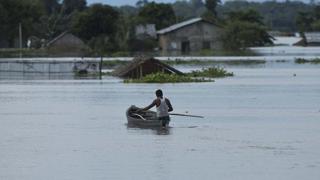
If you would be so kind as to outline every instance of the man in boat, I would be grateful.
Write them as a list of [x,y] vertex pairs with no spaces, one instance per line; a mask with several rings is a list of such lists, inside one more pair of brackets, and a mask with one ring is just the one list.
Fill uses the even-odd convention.
[[155,106],[156,106],[157,112],[157,117],[161,122],[162,128],[166,128],[168,125],[170,121],[169,112],[173,111],[172,105],[171,104],[168,98],[164,98],[163,95],[163,93],[161,89],[158,89],[155,93],[157,98],[148,106],[142,109],[139,109],[138,112],[141,111],[146,111],[150,109]]

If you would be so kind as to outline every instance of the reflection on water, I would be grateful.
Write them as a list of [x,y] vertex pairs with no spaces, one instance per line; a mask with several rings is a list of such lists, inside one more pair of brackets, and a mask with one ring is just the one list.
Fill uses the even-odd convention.
[[166,128],[158,127],[151,127],[139,126],[130,124],[126,124],[126,125],[129,131],[130,130],[139,131],[143,130],[147,131],[151,131],[155,134],[160,135],[170,135],[170,132],[172,127],[170,127],[170,126]]

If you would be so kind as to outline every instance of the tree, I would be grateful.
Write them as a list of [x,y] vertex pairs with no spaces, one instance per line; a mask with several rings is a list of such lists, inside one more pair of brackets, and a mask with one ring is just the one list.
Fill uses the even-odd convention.
[[204,4],[202,0],[191,0],[190,2],[192,6],[196,9],[198,9],[204,6]]
[[320,5],[318,5],[314,7],[313,14],[313,19],[314,19],[311,25],[313,31],[320,31]]
[[176,17],[174,12],[170,4],[158,3],[152,2],[150,3],[149,3],[143,7],[141,9],[138,14],[138,18],[140,19],[141,23],[144,23],[155,24],[157,29],[160,29],[166,27],[175,23],[176,21]]
[[139,0],[136,2],[136,6],[140,8],[148,4],[149,3],[148,0]]
[[91,47],[96,49],[100,52],[105,51],[113,51],[116,47],[112,44],[114,41],[114,37],[116,33],[117,29],[117,21],[119,17],[119,13],[110,6],[109,5],[95,4],[84,11],[80,13],[74,18],[72,26],[72,31],[80,37],[88,42]]
[[243,50],[248,47],[257,46],[263,46],[266,44],[272,44],[271,38],[272,38],[267,32],[265,28],[255,23],[251,23],[242,21],[234,21],[232,22],[228,22],[224,29],[225,31],[225,35],[224,33],[223,40],[225,49],[232,50]]
[[0,21],[1,25],[0,30],[0,38],[2,37],[8,43],[10,47],[14,47],[14,43],[16,38],[18,38],[19,25],[21,22],[23,34],[24,40],[29,36],[37,33],[37,29],[34,26],[34,24],[38,23],[39,18],[43,15],[44,11],[40,3],[32,0],[26,0],[22,1],[18,0],[0,0],[0,16],[1,14]]
[[42,3],[44,9],[47,15],[51,15],[50,14],[58,12],[60,7],[59,0],[40,0]]
[[311,31],[312,29],[313,17],[311,13],[305,12],[300,12],[297,17],[296,20],[297,25],[300,32],[302,33],[306,31]]
[[225,48],[231,50],[242,50],[248,47],[257,46],[263,46],[267,44],[272,44],[272,38],[267,32],[266,28],[262,22],[262,18],[259,13],[253,10],[248,10],[246,11],[241,11],[233,12],[229,13],[224,30],[223,40]]
[[316,20],[320,20],[320,5],[316,5],[313,10],[314,17]]
[[234,21],[238,20],[239,21],[244,21],[254,23],[256,23],[260,25],[264,25],[263,20],[263,18],[256,10],[252,9],[248,9],[244,11],[232,11],[227,14],[229,20]]
[[221,1],[219,0],[206,0],[205,3],[205,5],[209,13],[210,12],[215,18],[217,17],[217,13],[216,9],[219,3],[220,5]]
[[75,11],[82,11],[86,8],[86,4],[87,4],[86,0],[63,0],[62,6],[62,10],[64,14],[70,14]]
[[311,26],[313,31],[320,31],[320,19],[315,21],[311,24]]

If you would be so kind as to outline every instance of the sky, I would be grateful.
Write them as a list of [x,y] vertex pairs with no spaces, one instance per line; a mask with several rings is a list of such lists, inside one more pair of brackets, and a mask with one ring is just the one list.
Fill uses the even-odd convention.
[[[135,5],[135,3],[139,0],[88,0],[86,1],[90,4],[95,3],[103,3],[115,6],[119,6],[128,4],[129,5]],[[175,0],[153,0],[156,2],[171,3],[177,1]],[[261,2],[266,0],[250,0],[248,1],[252,1]],[[309,0],[299,0],[302,1],[307,2],[307,3],[311,1]],[[279,1],[286,1],[284,0],[276,0]],[[226,0],[221,0],[224,1],[228,1]]]

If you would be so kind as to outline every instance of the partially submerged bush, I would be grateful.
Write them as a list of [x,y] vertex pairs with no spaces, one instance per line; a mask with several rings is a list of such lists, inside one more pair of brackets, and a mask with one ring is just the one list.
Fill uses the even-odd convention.
[[208,68],[204,68],[201,70],[191,71],[193,72],[187,74],[193,77],[207,77],[211,78],[222,77],[232,76],[234,75],[231,71],[231,73],[226,71],[224,68],[220,67],[212,67]]

